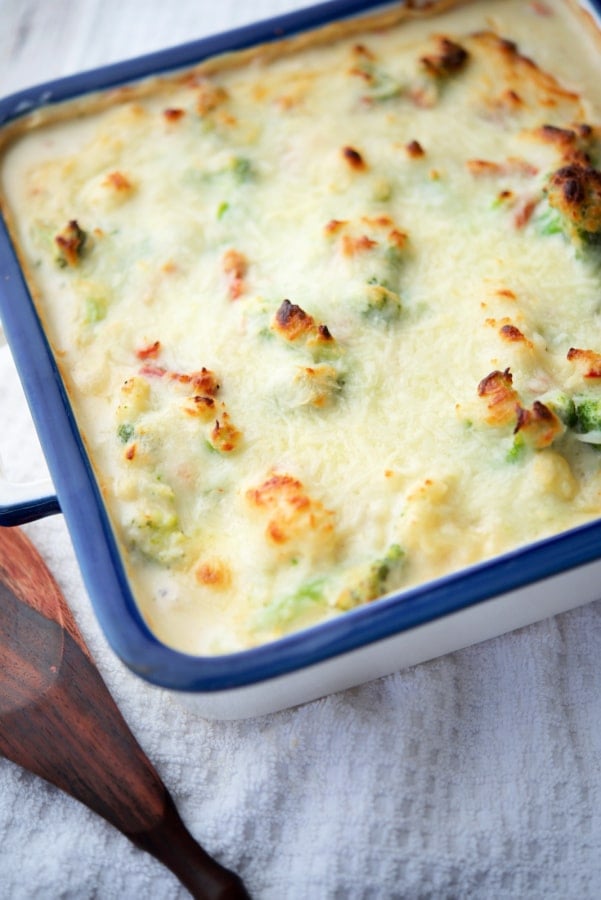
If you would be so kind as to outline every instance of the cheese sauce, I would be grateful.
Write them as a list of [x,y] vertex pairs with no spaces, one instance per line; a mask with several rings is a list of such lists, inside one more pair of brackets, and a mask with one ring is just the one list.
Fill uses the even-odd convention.
[[601,507],[601,147],[598,45],[560,1],[495,0],[345,36],[281,50],[268,49],[120,93],[53,122],[38,113],[6,149],[2,173],[5,211],[103,493],[141,611],[160,640],[189,653],[214,654],[245,648],[598,517]]

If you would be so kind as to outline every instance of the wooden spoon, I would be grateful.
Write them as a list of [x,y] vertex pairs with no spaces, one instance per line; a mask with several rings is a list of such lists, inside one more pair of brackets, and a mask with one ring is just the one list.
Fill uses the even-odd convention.
[[206,900],[242,900],[249,897],[239,877],[210,858],[187,831],[164,784],[127,726],[93,662],[69,608],[49,570],[30,541],[17,528],[0,528],[0,753],[75,797],[116,827],[137,846],[153,855],[173,872],[194,897]]

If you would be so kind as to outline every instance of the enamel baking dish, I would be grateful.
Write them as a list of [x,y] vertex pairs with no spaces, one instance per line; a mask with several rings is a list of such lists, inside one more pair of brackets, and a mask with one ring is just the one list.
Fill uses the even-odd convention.
[[[259,715],[308,701],[528,624],[601,597],[601,521],[596,521],[436,580],[351,610],[336,618],[255,648],[221,656],[198,657],[175,651],[159,642],[144,623],[132,594],[84,446],[4,223],[0,231],[0,307],[3,324],[27,397],[53,481],[53,487],[2,484],[0,492],[0,524],[15,525],[58,512],[64,514],[95,613],[113,650],[134,673],[160,687],[181,693],[201,715],[226,719]],[[6,125],[31,110],[188,66],[217,54],[251,47],[381,6],[368,0],[334,0],[305,10],[121,64],[114,65],[26,90],[0,102],[0,125]]]

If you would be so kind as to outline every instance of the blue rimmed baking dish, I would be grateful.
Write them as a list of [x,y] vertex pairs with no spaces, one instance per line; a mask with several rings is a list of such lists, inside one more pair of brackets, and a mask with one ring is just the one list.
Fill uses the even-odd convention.
[[[130,589],[86,451],[4,223],[0,241],[1,303],[2,319],[52,475],[57,494],[22,498],[15,487],[6,497],[0,522],[12,525],[63,510],[95,612],[115,653],[135,672],[156,685],[189,693],[201,713],[224,718],[253,715],[301,702],[400,668],[595,599],[599,594],[601,523],[595,522],[452,575],[352,611],[336,619],[254,649],[216,657],[195,657],[172,650],[159,642],[144,623]],[[374,8],[381,3],[336,1],[146,57],[32,88],[0,103],[1,125],[35,109],[191,65],[213,55],[254,46]]]

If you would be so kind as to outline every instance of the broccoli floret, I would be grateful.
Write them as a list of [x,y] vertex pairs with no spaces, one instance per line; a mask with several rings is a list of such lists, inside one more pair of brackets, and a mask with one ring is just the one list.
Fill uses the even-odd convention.
[[506,455],[506,460],[511,463],[515,463],[521,460],[525,455],[527,450],[527,446],[522,435],[518,433],[513,439],[512,444]]
[[380,103],[400,96],[404,91],[404,85],[382,68],[369,59],[363,59],[354,69],[355,74],[361,75],[367,86],[366,98],[373,102]]
[[166,485],[164,496],[159,495],[160,486],[157,485],[152,498],[133,517],[128,528],[128,535],[134,546],[146,557],[164,566],[171,566],[183,562],[186,556],[187,540],[180,527],[171,490]]
[[540,235],[548,236],[558,234],[563,234],[564,230],[562,217],[558,210],[547,207],[534,219],[534,224]]
[[545,190],[549,205],[561,214],[562,227],[567,234],[581,244],[601,244],[601,172],[589,165],[573,163],[558,169],[550,178]]
[[336,601],[336,606],[345,610],[373,601],[398,585],[399,579],[405,560],[405,553],[398,544],[392,544],[385,555],[354,574],[352,582],[339,595]]
[[226,201],[222,201],[218,206],[216,216],[220,221],[230,208],[230,204]]
[[601,431],[601,397],[583,397],[575,399],[575,408],[576,426],[580,432],[585,433],[596,431]]
[[107,306],[106,302],[103,298],[95,297],[87,297],[85,303],[84,323],[91,325],[101,321],[106,317],[107,311]]
[[133,436],[135,432],[135,427],[130,423],[122,423],[117,430],[117,435],[120,441],[125,444],[129,442]]
[[283,632],[287,630],[302,617],[309,616],[312,611],[323,606],[324,600],[324,592],[325,578],[318,577],[302,584],[294,593],[278,598],[266,606],[259,614],[255,625],[259,630],[270,629],[276,629]]
[[231,162],[231,168],[235,181],[240,184],[253,180],[256,174],[252,163],[247,157],[234,157]]
[[367,304],[363,312],[367,318],[379,321],[387,324],[399,318],[402,308],[401,300],[398,294],[382,284],[372,283],[368,285],[366,294]]

